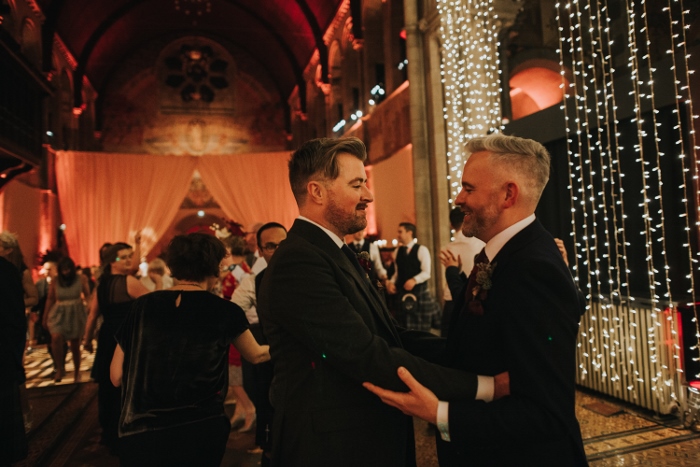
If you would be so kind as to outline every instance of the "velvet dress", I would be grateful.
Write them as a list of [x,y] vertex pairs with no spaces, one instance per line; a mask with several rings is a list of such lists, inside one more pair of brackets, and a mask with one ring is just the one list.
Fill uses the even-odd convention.
[[123,465],[219,465],[223,456],[231,426],[224,412],[224,401],[228,385],[228,346],[249,326],[243,310],[237,305],[205,291],[179,291],[165,290],[151,293],[137,299],[131,312],[115,337],[124,352],[122,383],[122,408],[119,426],[120,446],[120,459]]

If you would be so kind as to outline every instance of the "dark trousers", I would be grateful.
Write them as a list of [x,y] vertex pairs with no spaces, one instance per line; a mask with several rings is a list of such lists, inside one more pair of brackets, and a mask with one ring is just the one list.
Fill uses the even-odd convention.
[[440,336],[447,338],[448,334],[449,327],[454,307],[454,301],[445,301],[444,304],[441,322],[440,329]]

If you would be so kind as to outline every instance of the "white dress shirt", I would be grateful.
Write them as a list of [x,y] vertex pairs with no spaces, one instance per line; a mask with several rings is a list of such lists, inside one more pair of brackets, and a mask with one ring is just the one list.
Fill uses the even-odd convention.
[[256,309],[256,303],[255,274],[250,273],[244,276],[235,290],[230,300],[242,308],[250,324],[255,324],[260,323]]

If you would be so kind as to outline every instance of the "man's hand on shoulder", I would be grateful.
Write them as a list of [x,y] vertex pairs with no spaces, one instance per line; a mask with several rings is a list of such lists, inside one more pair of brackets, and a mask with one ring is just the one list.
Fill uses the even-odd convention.
[[397,371],[399,378],[409,387],[409,392],[404,393],[391,391],[378,387],[368,382],[363,383],[364,387],[378,396],[383,402],[400,410],[407,415],[416,416],[431,423],[436,424],[437,418],[438,400],[434,393],[417,381],[405,367],[399,367]]

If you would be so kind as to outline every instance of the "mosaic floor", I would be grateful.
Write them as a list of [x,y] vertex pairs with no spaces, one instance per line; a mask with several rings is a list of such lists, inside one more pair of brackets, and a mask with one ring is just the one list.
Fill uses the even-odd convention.
[[[576,409],[589,462],[592,467],[631,466],[700,466],[700,432],[684,429],[679,417],[660,417],[620,401],[586,391],[578,391]],[[96,416],[95,384],[90,382],[89,373],[95,355],[83,351],[80,369],[82,385],[73,385],[73,365],[69,358],[66,364],[66,376],[61,383],[53,383],[53,365],[45,349],[39,348],[28,354],[25,361],[29,394],[35,409],[35,425],[44,429],[56,423],[56,431],[62,429],[60,425],[61,411],[70,413],[72,405],[81,405],[79,418],[72,423],[70,436],[62,437],[59,445],[50,458],[38,454],[43,449],[44,437],[40,429],[34,437],[30,437],[30,451],[36,453],[34,460],[20,465],[81,466],[115,466],[119,464],[98,442],[99,429]],[[254,445],[253,437],[232,432],[222,466],[247,467],[259,465],[259,457],[247,452]],[[418,420],[415,426],[418,467],[437,467],[433,434],[426,423]]]

